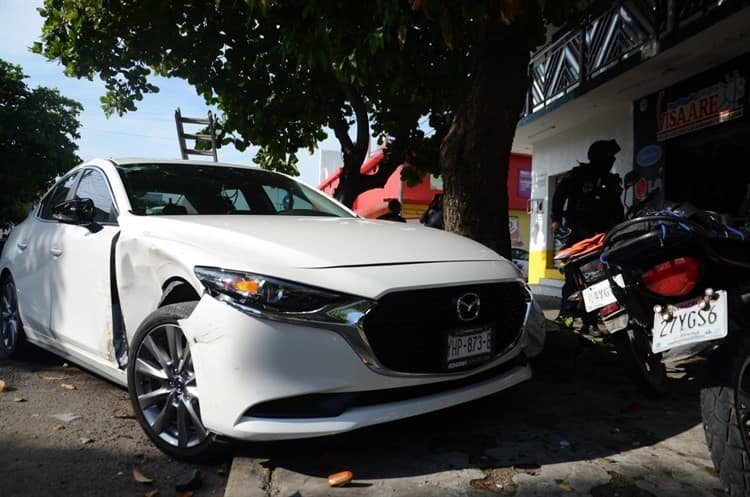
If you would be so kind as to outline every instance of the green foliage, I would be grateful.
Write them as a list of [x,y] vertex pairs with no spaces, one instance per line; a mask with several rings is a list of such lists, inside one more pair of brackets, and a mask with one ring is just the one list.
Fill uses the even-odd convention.
[[25,84],[21,67],[9,63],[0,59],[0,149],[3,153],[3,160],[0,169],[0,223],[19,221],[25,217],[33,202],[45,191],[57,174],[65,172],[81,161],[76,155],[79,124],[77,118],[82,108],[78,102],[64,97],[56,90],[42,87],[31,89]]
[[[45,19],[42,42],[32,49],[62,63],[69,76],[90,79],[98,75],[106,84],[107,94],[101,98],[105,112],[121,114],[133,110],[145,94],[159,91],[148,79],[152,74],[184,78],[211,104],[221,111],[221,144],[233,143],[241,151],[252,143],[262,148],[254,160],[263,167],[296,173],[298,148],[314,149],[325,136],[323,129],[357,122],[353,96],[360,96],[374,134],[397,137],[416,175],[437,171],[438,148],[464,98],[474,67],[474,51],[488,21],[514,22],[518,16],[527,16],[527,38],[519,41],[532,49],[544,39],[547,22],[559,23],[574,16],[583,0],[376,0],[356,3],[337,0],[198,0],[174,3],[168,0],[46,0],[40,13]],[[347,145],[338,133],[346,157]]]

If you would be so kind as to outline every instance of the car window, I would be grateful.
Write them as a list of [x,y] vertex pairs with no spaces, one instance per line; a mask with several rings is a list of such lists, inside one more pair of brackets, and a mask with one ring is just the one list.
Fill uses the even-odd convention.
[[68,199],[69,194],[74,185],[79,173],[78,170],[60,180],[47,195],[44,200],[41,208],[41,212],[40,216],[44,219],[53,220],[52,212],[55,206]]
[[263,188],[277,211],[290,211],[304,209],[313,209],[313,205],[308,200],[293,192],[277,186],[264,185]]
[[352,217],[351,213],[340,207],[322,193],[283,175],[250,168],[199,165],[195,164],[135,164],[118,166],[118,170],[130,201],[133,213],[139,215],[284,215]]
[[99,223],[106,224],[116,223],[116,214],[113,203],[108,184],[102,173],[93,169],[86,169],[83,174],[76,190],[75,198],[82,199],[87,198],[92,200],[95,208],[94,221]]

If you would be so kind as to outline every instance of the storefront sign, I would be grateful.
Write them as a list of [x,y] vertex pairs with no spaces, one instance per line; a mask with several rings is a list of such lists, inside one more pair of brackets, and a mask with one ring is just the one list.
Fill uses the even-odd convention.
[[637,153],[636,160],[637,165],[641,167],[650,167],[658,164],[661,159],[663,154],[662,147],[658,145],[650,145],[643,148]]
[[[665,111],[661,111],[663,105],[657,104],[658,111],[657,140],[662,141],[724,122],[742,117],[744,113],[745,79],[737,70],[725,75],[724,80],[703,88],[685,97],[667,103]],[[659,100],[664,99],[664,92],[659,92]]]
[[519,172],[518,196],[522,198],[530,198],[531,194],[532,180],[532,175],[531,170],[525,169],[521,169]]

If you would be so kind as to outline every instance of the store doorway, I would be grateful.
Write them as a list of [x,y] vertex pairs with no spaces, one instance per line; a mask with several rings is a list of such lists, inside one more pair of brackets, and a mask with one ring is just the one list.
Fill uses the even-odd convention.
[[722,124],[712,128],[673,139],[666,142],[665,197],[668,202],[688,202],[702,209],[736,215],[740,206],[750,187],[750,119],[737,122]]

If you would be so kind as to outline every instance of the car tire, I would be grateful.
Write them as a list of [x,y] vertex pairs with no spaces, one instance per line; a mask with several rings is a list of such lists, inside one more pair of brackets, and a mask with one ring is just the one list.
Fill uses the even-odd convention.
[[661,359],[661,354],[655,354],[651,351],[649,335],[643,328],[634,327],[621,330],[611,335],[611,340],[627,374],[642,395],[648,398],[654,399],[662,397],[669,391],[669,383],[666,368]]
[[137,331],[131,345],[127,370],[127,379],[130,399],[136,418],[147,435],[160,450],[173,458],[190,462],[204,462],[216,460],[220,448],[215,435],[207,431],[200,416],[198,388],[190,353],[190,344],[177,322],[190,315],[198,302],[182,302],[161,307],[147,317]]
[[723,485],[731,497],[750,496],[750,428],[747,424],[750,419],[750,339],[743,337],[728,347],[724,347],[710,358],[715,374],[712,382],[701,390],[700,401],[702,418],[707,444],[715,468]]
[[17,355],[22,346],[24,339],[24,335],[23,326],[18,308],[18,301],[16,288],[12,278],[8,273],[0,279],[0,359],[6,359]]

